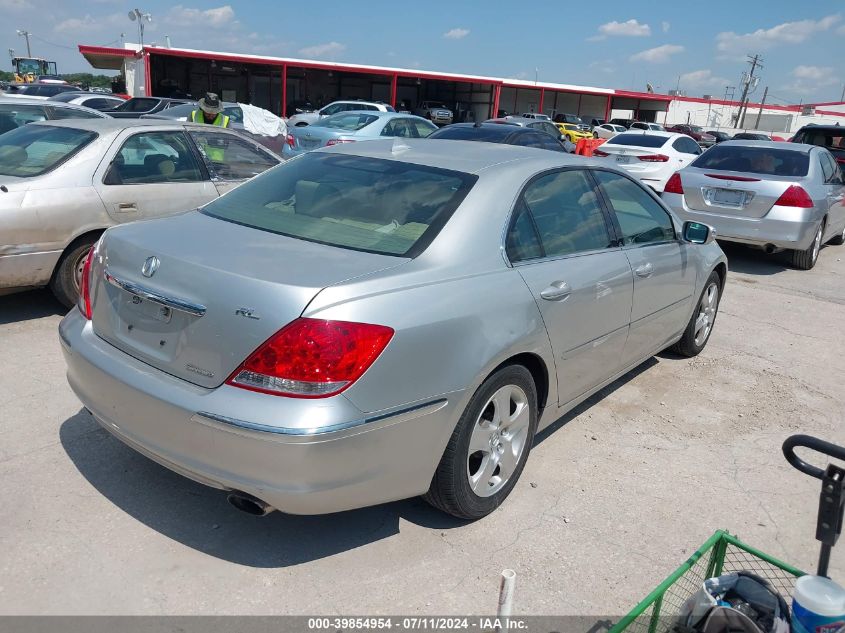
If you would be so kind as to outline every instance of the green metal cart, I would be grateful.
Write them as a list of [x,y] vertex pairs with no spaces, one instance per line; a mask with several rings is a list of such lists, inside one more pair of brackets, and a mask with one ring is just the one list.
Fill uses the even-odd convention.
[[[806,573],[745,543],[727,532],[720,530],[714,534],[676,570],[631,611],[610,629],[609,633],[665,633],[672,630],[681,606],[701,588],[705,579],[736,571],[748,571],[766,580],[785,598],[791,598],[796,579]],[[784,442],[783,452],[788,462],[803,473],[822,480],[816,537],[822,544],[817,574],[826,577],[831,549],[841,533],[845,506],[845,470],[832,464],[823,470],[805,462],[795,454],[795,447],[805,447],[838,459],[845,460],[845,448],[806,435],[793,435]]]

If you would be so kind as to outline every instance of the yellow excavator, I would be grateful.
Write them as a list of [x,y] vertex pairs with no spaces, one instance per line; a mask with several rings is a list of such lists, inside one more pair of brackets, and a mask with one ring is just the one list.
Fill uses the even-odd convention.
[[15,81],[19,83],[33,83],[41,76],[51,76],[55,77],[57,74],[57,67],[55,62],[39,58],[13,57],[12,62],[15,77]]

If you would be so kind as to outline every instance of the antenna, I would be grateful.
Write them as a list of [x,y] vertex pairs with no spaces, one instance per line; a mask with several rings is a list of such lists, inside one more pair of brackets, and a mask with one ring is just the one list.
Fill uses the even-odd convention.
[[646,84],[646,88],[648,93],[653,93],[656,91],[655,90],[652,84],[648,82]]

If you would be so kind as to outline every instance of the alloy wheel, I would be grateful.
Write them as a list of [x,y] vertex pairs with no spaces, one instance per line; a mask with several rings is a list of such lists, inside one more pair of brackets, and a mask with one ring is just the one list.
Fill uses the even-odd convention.
[[505,385],[494,393],[483,408],[472,429],[467,456],[467,474],[471,489],[479,497],[488,497],[495,494],[505,486],[516,470],[527,445],[531,415],[527,394],[517,385]]
[[711,283],[706,289],[702,296],[699,306],[699,312],[695,322],[695,336],[694,341],[696,346],[701,347],[706,342],[714,323],[718,307],[719,293],[719,288],[717,283]]
[[821,245],[822,236],[823,232],[823,224],[820,224],[814,239],[813,245],[812,256],[812,261],[814,264],[818,257]]

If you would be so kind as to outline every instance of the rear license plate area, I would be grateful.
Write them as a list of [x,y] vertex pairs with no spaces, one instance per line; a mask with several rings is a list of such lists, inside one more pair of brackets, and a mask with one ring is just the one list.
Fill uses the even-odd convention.
[[744,207],[750,197],[746,191],[733,189],[717,188],[705,188],[703,192],[703,197],[707,203],[716,206],[729,207],[738,209]]
[[628,156],[617,156],[615,160],[616,160],[616,163],[621,164],[628,164],[632,162],[633,162],[633,158]]

